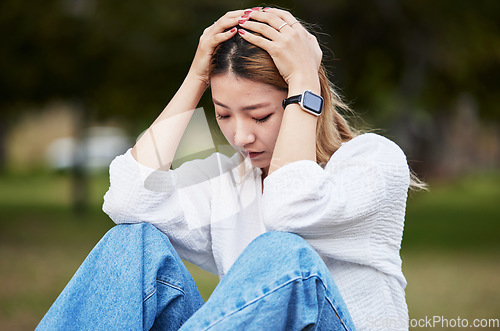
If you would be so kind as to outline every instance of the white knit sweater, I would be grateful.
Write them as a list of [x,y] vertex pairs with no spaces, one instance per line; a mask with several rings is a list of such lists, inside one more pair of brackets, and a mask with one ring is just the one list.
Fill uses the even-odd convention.
[[232,159],[216,152],[206,159],[191,161],[172,171],[156,171],[141,165],[132,157],[130,151],[114,160],[110,167],[110,187],[104,198],[103,209],[116,224],[146,222],[153,224],[168,236],[181,257],[222,278],[247,245],[260,234],[272,230],[294,232],[306,239],[325,261],[342,295],[357,328],[369,330],[407,329],[408,315],[404,289],[407,283],[402,273],[399,253],[403,230],[406,201],[410,178],[406,157],[400,148],[388,139],[375,134],[363,134],[342,145],[333,155],[324,168],[311,161],[296,161],[280,168],[265,178],[263,194],[260,168],[252,168],[249,159],[238,165],[239,156],[235,154]]

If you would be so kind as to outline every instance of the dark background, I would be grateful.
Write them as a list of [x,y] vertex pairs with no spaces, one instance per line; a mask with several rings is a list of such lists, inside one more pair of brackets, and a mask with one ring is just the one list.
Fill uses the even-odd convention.
[[[261,6],[288,7],[294,15],[316,26],[330,77],[359,116],[353,120],[362,129],[373,129],[397,142],[405,151],[412,167],[430,186],[430,192],[410,193],[402,251],[403,270],[408,280],[407,299],[412,319],[436,315],[452,318],[496,318],[500,309],[500,259],[500,222],[500,126],[500,2],[496,0],[397,1],[393,0],[353,1],[342,0],[257,2],[220,0],[144,1],[51,0],[39,1],[2,0],[0,7],[0,328],[7,330],[33,329],[93,246],[113,224],[100,209],[103,195],[109,185],[106,168],[88,173],[79,167],[57,172],[46,164],[46,150],[54,139],[66,137],[81,139],[87,129],[96,126],[118,127],[134,138],[153,121],[178,88],[187,72],[203,29],[229,10]],[[207,298],[217,280],[199,271],[193,271],[203,296]],[[205,93],[201,104],[210,120],[214,115],[209,93]]]

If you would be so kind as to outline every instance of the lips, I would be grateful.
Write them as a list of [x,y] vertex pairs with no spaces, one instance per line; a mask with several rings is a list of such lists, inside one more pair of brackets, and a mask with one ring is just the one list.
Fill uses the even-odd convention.
[[250,158],[254,158],[257,157],[263,153],[264,152],[249,152],[249,154],[248,154]]

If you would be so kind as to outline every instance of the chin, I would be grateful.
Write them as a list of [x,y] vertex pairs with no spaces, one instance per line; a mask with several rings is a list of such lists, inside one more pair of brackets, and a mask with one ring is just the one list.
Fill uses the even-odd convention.
[[251,162],[254,167],[261,168],[265,168],[269,166],[270,162],[267,160],[251,160]]

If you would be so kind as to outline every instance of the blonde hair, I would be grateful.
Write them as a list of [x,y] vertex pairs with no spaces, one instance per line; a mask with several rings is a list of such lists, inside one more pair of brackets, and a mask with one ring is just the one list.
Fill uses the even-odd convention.
[[[209,69],[209,77],[219,74],[232,73],[240,77],[270,85],[285,92],[288,90],[288,86],[276,67],[272,58],[266,51],[246,41],[237,33],[234,37],[218,45],[212,57]],[[343,142],[346,142],[360,134],[352,127],[340,112],[354,114],[348,105],[344,102],[327,76],[325,68],[321,65],[318,72],[324,105],[323,113],[318,118],[316,133],[316,162],[324,167],[333,154],[339,149]],[[420,189],[425,188],[425,184],[420,181],[411,171],[410,187]]]

